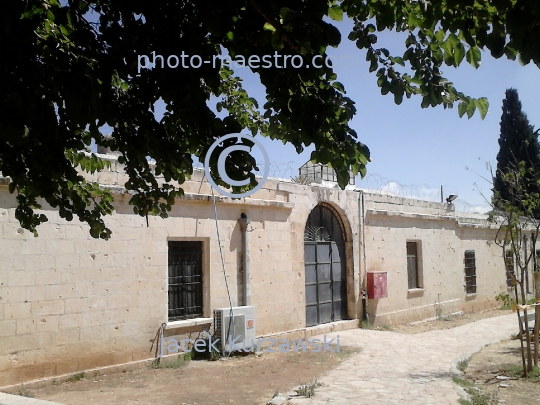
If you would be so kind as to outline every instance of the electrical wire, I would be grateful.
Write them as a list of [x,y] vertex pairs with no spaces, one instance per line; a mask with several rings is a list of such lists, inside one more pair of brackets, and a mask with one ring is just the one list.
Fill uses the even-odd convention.
[[[228,284],[223,256],[219,231],[218,223],[217,210],[214,191],[213,188],[211,188],[214,211],[214,217],[216,226],[216,230],[218,242],[221,261],[224,278],[227,292],[230,306],[229,323],[226,336],[229,337],[231,326],[231,322],[233,331],[235,331],[234,315],[232,300]],[[232,355],[229,351],[228,356]],[[226,342],[223,342],[224,345]]]

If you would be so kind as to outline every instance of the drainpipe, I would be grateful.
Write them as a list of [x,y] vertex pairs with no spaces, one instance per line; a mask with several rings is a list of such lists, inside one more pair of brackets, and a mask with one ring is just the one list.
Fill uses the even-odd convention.
[[364,194],[362,190],[356,190],[359,194],[358,203],[359,225],[359,237],[360,243],[359,250],[360,258],[359,256],[360,268],[360,286],[361,290],[362,310],[362,320],[368,322],[369,322],[369,318],[367,310],[367,306],[368,302],[367,298],[367,291],[364,290],[364,285],[363,281],[366,271],[366,256],[365,223],[365,209]]
[[247,248],[248,246],[248,241],[247,226],[252,222],[247,217],[246,213],[242,213],[240,218],[238,219],[242,232],[242,239],[243,273],[243,305],[248,307],[249,303],[250,292],[249,281],[248,256]]

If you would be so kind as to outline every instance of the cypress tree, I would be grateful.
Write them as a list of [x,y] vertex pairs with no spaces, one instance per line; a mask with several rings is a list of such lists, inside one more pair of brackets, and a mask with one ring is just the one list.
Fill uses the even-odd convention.
[[522,110],[522,105],[519,99],[517,90],[511,88],[506,90],[506,96],[503,102],[500,126],[500,136],[498,141],[500,148],[497,157],[497,167],[494,182],[494,207],[500,207],[501,201],[509,201],[519,205],[519,198],[512,186],[503,181],[503,176],[516,168],[520,162],[525,162],[526,170],[533,169],[534,173],[527,173],[521,186],[526,190],[519,190],[528,194],[539,191],[536,181],[540,172],[540,147],[538,139],[538,133],[529,122],[527,116]]

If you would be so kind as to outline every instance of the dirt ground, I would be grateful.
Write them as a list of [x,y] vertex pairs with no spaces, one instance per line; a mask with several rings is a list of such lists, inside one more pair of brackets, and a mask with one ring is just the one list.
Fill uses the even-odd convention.
[[60,382],[29,388],[35,398],[53,401],[68,405],[146,404],[179,405],[218,405],[233,404],[243,405],[264,404],[272,398],[275,392],[285,393],[299,384],[312,382],[337,366],[344,360],[359,352],[358,348],[341,347],[340,353],[319,352],[264,353],[260,358],[253,355],[242,357],[231,357],[226,360],[210,361],[191,360],[186,366],[176,369],[155,369],[147,368],[118,374],[89,376],[79,381],[73,382]]
[[[438,319],[428,322],[423,322],[414,324],[400,325],[391,327],[390,330],[400,333],[407,333],[412,334],[421,333],[433,330],[448,329],[463,325],[483,319],[510,314],[513,311],[509,310],[492,309],[492,310],[470,314],[466,314],[454,316],[444,316]],[[516,319],[516,326],[517,324],[517,317]]]
[[[492,345],[486,347],[481,351],[473,355],[465,372],[465,377],[482,390],[490,393],[497,392],[497,396],[500,404],[525,405],[535,405],[540,404],[540,377],[535,383],[534,379],[528,380],[515,377],[508,369],[521,365],[521,352],[519,340],[509,340]],[[497,378],[498,375],[503,378]]]

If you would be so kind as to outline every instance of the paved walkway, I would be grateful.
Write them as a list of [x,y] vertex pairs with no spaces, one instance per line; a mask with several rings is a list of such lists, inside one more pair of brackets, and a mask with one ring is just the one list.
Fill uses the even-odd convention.
[[451,329],[432,331],[414,335],[361,329],[356,329],[338,332],[327,335],[333,337],[340,334],[340,345],[359,346],[364,349],[319,380],[325,385],[316,389],[315,397],[309,399],[305,398],[292,399],[291,403],[297,405],[303,404],[318,405],[326,404],[343,405],[388,405],[392,404],[409,405],[457,405],[460,397],[458,393],[460,389],[452,380],[452,372],[460,358],[466,358],[486,345],[510,338],[511,334],[518,328],[515,314],[481,320]]
[[11,395],[6,393],[0,392],[0,405],[62,405],[55,402],[41,400],[14,395]]

